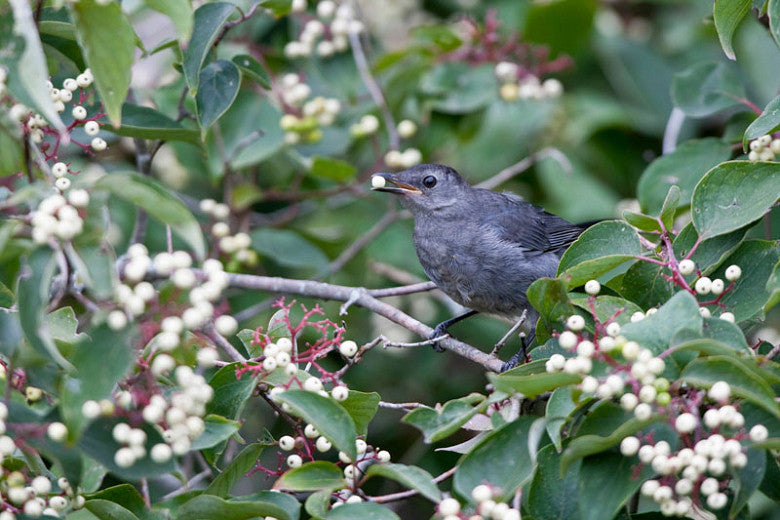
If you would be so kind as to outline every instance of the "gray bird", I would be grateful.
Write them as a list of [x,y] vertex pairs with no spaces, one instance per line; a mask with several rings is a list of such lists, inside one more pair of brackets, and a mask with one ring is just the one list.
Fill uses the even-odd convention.
[[[449,325],[480,312],[498,315],[517,320],[525,309],[530,326],[527,342],[534,340],[537,314],[528,303],[526,291],[530,284],[540,277],[555,277],[561,255],[588,225],[575,225],[526,202],[514,195],[472,187],[453,168],[436,164],[422,164],[398,173],[377,173],[384,181],[372,179],[373,189],[398,195],[403,206],[410,210],[414,217],[414,243],[419,260],[426,274],[448,296],[471,311],[438,324],[430,338],[443,336]],[[525,357],[525,341],[521,350],[504,366],[504,370],[516,365]]]

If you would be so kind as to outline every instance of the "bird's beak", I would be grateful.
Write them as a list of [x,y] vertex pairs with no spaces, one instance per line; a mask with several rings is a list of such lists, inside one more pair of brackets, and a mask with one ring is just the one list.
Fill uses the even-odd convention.
[[[408,194],[413,195],[417,195],[422,194],[422,191],[406,183],[402,182],[395,178],[394,174],[390,173],[377,173],[372,176],[372,190],[392,193],[404,195]],[[386,184],[390,182],[390,186]]]

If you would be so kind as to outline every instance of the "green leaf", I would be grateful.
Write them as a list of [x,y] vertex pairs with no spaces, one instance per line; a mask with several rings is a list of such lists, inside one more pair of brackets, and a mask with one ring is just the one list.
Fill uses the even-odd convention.
[[681,72],[675,74],[672,86],[672,95],[675,105],[681,109],[686,115],[693,117],[704,117],[735,106],[740,105],[740,100],[745,97],[744,87],[732,67],[724,63],[704,62],[696,64]]
[[382,464],[375,464],[369,467],[366,473],[367,477],[380,476],[394,480],[409,489],[418,491],[422,496],[435,503],[440,502],[442,498],[441,493],[438,488],[431,475],[426,471],[418,467],[401,464],[384,463]]
[[[679,186],[674,185],[670,187],[662,206],[659,217],[667,230],[671,230],[673,227],[674,219],[678,206],[678,204],[681,198],[681,191]],[[689,205],[686,202],[685,206]]]
[[250,233],[253,249],[271,258],[279,265],[296,268],[308,268],[320,270],[326,267],[328,263],[328,258],[320,249],[294,231],[265,228],[258,228]]
[[443,52],[449,52],[459,47],[462,43],[461,39],[452,28],[446,25],[427,25],[425,26],[416,27],[411,30],[411,34],[415,39],[433,43]]
[[202,5],[194,12],[194,18],[192,36],[188,45],[183,51],[183,72],[192,97],[198,93],[200,70],[205,60],[224,23],[235,10],[235,5],[225,2],[215,2]]
[[59,366],[68,370],[73,370],[73,365],[61,355],[55,344],[45,318],[46,308],[49,301],[49,291],[56,266],[56,262],[53,252],[47,248],[37,248],[30,256],[26,265],[22,268],[18,283],[17,292],[20,325],[29,344],[43,357],[55,361]]
[[[632,496],[637,492],[643,481],[652,475],[652,468],[647,464],[637,478],[635,461],[618,453],[604,453],[596,457],[590,457],[583,460],[579,473],[579,496],[588,499],[579,503],[581,518],[585,520],[602,520],[608,518],[615,518],[616,514]],[[639,520],[640,516],[635,517]]]
[[15,301],[14,293],[4,284],[0,281],[0,308],[4,308],[6,309],[11,307]]
[[187,242],[198,258],[203,258],[205,254],[205,242],[198,222],[186,206],[176,197],[154,179],[131,172],[113,172],[102,177],[96,182],[95,187],[109,192],[140,207],[153,217],[170,226],[174,233]]
[[314,156],[312,164],[311,173],[314,176],[338,182],[345,182],[354,178],[357,173],[357,168],[353,165],[345,161],[322,156]]
[[194,17],[191,2],[188,0],[144,0],[147,6],[167,16],[173,23],[177,32],[178,38],[183,41],[187,40],[192,32]]
[[704,174],[712,168],[731,157],[732,153],[729,143],[716,138],[705,138],[703,139],[685,141],[673,151],[655,159],[644,171],[637,186],[637,196],[643,210],[652,214],[656,214],[661,210],[665,197],[672,186],[678,186],[680,190],[680,202],[682,208],[689,205],[694,188]]
[[[604,436],[592,434],[579,435],[571,441],[562,454],[560,470],[561,475],[565,474],[570,466],[575,462],[590,455],[600,453],[610,448],[619,444],[625,437],[633,434],[660,420],[654,418],[643,420],[633,418],[623,422],[608,435]],[[602,407],[602,409],[606,409],[610,407]]]
[[777,45],[780,46],[780,0],[769,0],[768,3],[767,12],[771,33]]
[[284,520],[293,520],[293,515],[275,503],[259,501],[230,501],[211,495],[199,495],[189,500],[178,509],[176,520],[247,520],[259,517],[269,516]]
[[695,298],[686,291],[680,291],[659,308],[657,312],[639,321],[622,325],[621,334],[630,340],[636,341],[646,348],[650,349],[656,356],[668,348],[673,336],[681,330],[690,329],[701,335],[702,319],[698,310],[699,306]]
[[562,387],[553,391],[546,405],[545,417],[547,421],[546,427],[547,433],[558,451],[562,450],[561,429],[566,422],[570,414],[577,408],[577,404],[573,401],[573,392],[576,390],[572,387]]
[[72,17],[77,29],[78,42],[84,52],[88,64],[94,76],[95,85],[108,117],[115,127],[121,124],[121,110],[129,88],[135,49],[136,37],[131,25],[125,16],[118,2],[111,2],[100,5],[94,0],[84,0],[69,5]]
[[327,487],[326,489],[320,490],[313,493],[306,499],[304,506],[307,513],[314,519],[322,518],[327,515],[330,508],[333,489]]
[[[147,509],[143,498],[134,486],[128,484],[121,484],[101,490],[86,497],[88,501],[87,504],[91,501],[107,501],[121,505],[125,509],[137,517],[143,520],[147,519],[151,520],[152,516]],[[89,510],[99,516],[100,516],[94,509]]]
[[327,520],[400,520],[400,517],[385,506],[375,503],[367,502],[346,504],[332,510],[324,517]]
[[732,45],[732,40],[737,27],[749,10],[751,6],[751,0],[716,0],[713,9],[713,14],[715,25],[722,48],[727,57],[732,60],[737,60]]
[[619,221],[603,221],[589,228],[570,246],[561,259],[558,269],[558,276],[567,279],[570,287],[581,285],[591,279],[595,279],[627,261],[633,261],[642,251],[638,235],[627,223]]
[[262,452],[268,445],[263,443],[252,443],[247,446],[237,455],[229,463],[206,488],[205,493],[218,496],[224,497],[228,496],[235,483],[254,467],[258,458]]
[[521,416],[517,419],[491,432],[478,442],[460,461],[454,477],[453,489],[463,497],[470,497],[471,490],[478,485],[487,484],[496,487],[496,501],[510,500],[513,495],[533,474],[536,463],[536,448],[541,432],[533,433],[537,418]]
[[244,74],[248,76],[266,90],[271,90],[271,80],[270,76],[263,66],[254,58],[252,56],[245,54],[241,54],[233,57],[231,61],[241,69]]
[[257,383],[257,378],[246,372],[240,379],[236,379],[236,369],[240,366],[237,362],[221,367],[211,378],[208,383],[214,390],[214,395],[211,401],[206,406],[207,413],[219,415],[234,420],[238,418],[245,403],[252,393]]
[[355,423],[356,431],[358,435],[367,435],[368,425],[376,413],[378,409],[381,398],[379,394],[375,392],[368,393],[350,390],[347,399],[339,403],[347,412]]
[[780,163],[770,162],[762,162],[752,163],[744,161],[731,161],[723,163],[709,171],[701,180],[694,189],[692,201],[692,215],[693,223],[700,236],[708,238],[736,230],[761,218],[780,197]]
[[196,96],[196,101],[198,120],[201,127],[201,135],[205,136],[206,131],[228,110],[236,98],[240,85],[240,72],[237,66],[228,60],[217,60],[203,68],[200,73],[199,86]]
[[[112,435],[113,428],[120,420],[112,418],[98,418],[86,429],[78,444],[79,448],[86,454],[103,465],[112,473],[122,478],[132,480],[169,474],[175,470],[175,463],[172,459],[164,463],[156,463],[147,455],[137,461],[130,467],[118,467],[114,460],[114,455],[121,445],[115,441]],[[147,433],[147,452],[152,445],[165,442],[156,428],[150,425],[144,425],[140,427]]]
[[357,435],[354,422],[345,409],[338,403],[329,398],[303,390],[292,389],[278,395],[275,399],[290,406],[292,414],[302,418],[307,422],[314,425],[322,435],[326,437],[337,449],[347,454],[351,460],[356,460],[356,453],[355,440]]
[[[778,96],[768,103],[762,112],[748,127],[745,131],[743,139],[743,148],[747,149],[749,141],[765,135],[770,134],[780,129],[780,96]],[[780,7],[780,1],[776,4]]]
[[85,501],[84,507],[98,518],[102,520],[138,520],[138,517],[130,511],[122,506],[112,501],[96,499]]
[[159,139],[167,141],[183,141],[198,145],[200,142],[197,130],[183,127],[180,123],[153,109],[148,107],[125,103],[122,107],[122,123],[120,127],[112,130],[115,134],[128,137],[147,139]]
[[[488,374],[488,378],[495,386],[496,390],[509,394],[520,393],[529,398],[533,398],[543,393],[580,382],[582,378],[577,374],[557,373],[547,373],[545,367],[545,360],[537,360],[501,374]],[[520,374],[519,370],[527,369],[532,365],[536,369]]]
[[294,468],[284,473],[276,482],[273,487],[274,489],[292,491],[314,491],[324,489],[340,489],[346,487],[347,483],[344,479],[342,470],[337,466],[331,462],[325,461],[316,461],[306,463],[297,468]]
[[603,295],[595,297],[591,303],[591,297],[578,293],[572,293],[570,296],[571,303],[584,310],[589,314],[594,310],[598,320],[602,323],[615,316],[614,320],[621,325],[630,321],[630,317],[633,313],[641,310],[636,304],[621,298],[609,295]]
[[[719,264],[739,246],[747,230],[743,228],[732,232],[708,239],[704,239],[698,242],[698,246],[691,257],[703,274],[709,276]],[[693,224],[689,224],[678,234],[673,243],[674,254],[679,258],[685,257],[697,242],[699,237]]]
[[465,114],[482,108],[488,104],[494,99],[497,88],[497,84],[492,64],[485,64],[474,67],[464,62],[451,62],[437,65],[420,79],[420,88],[423,94],[431,98],[432,109],[449,114]]
[[588,46],[588,41],[591,36],[594,17],[598,3],[593,0],[558,0],[554,2],[534,3],[528,5],[523,28],[523,38],[531,42],[540,43],[551,48],[553,56],[561,53],[569,53],[574,54],[582,52],[582,49]]
[[713,277],[725,279],[725,269],[730,265],[735,264],[740,266],[743,274],[734,284],[731,290],[722,296],[720,302],[725,305],[726,309],[734,313],[737,322],[750,318],[760,312],[771,297],[767,284],[772,274],[774,266],[780,259],[780,252],[775,241],[748,240],[744,242],[712,273]]
[[549,338],[549,331],[562,323],[562,319],[572,314],[574,309],[569,300],[567,292],[567,284],[564,280],[556,279],[542,278],[531,284],[526,292],[529,302],[540,314],[539,322],[543,327],[537,326],[537,336],[539,344]]
[[631,225],[641,231],[652,232],[661,231],[661,227],[656,218],[640,213],[631,212],[627,210],[623,212],[623,218]]
[[279,18],[286,15],[291,12],[292,6],[292,0],[262,0],[258,3],[265,8],[271,10],[275,17]]
[[669,276],[668,270],[656,264],[644,261],[638,261],[628,269],[622,279],[620,290],[620,294],[643,309],[647,309],[662,304],[668,300],[674,292],[675,287],[673,283],[662,276],[663,272]]
[[780,417],[780,409],[775,401],[774,393],[770,385],[760,377],[740,364],[734,362],[733,358],[726,356],[712,356],[705,358],[698,358],[687,365],[682,372],[681,381],[700,387],[708,387],[718,381],[726,381],[731,387],[733,394],[742,397],[766,410],[776,417]]
[[191,450],[200,450],[212,447],[228,439],[236,433],[240,427],[240,423],[223,417],[218,415],[210,414],[204,417],[205,429],[201,435],[192,442]]
[[455,432],[472,417],[482,410],[487,403],[483,395],[471,394],[469,396],[449,401],[440,410],[424,407],[413,410],[403,417],[401,421],[423,431],[425,443],[432,443],[447,437]]
[[[13,95],[25,103],[36,108],[43,115],[46,120],[60,132],[65,132],[65,126],[55,108],[46,84],[49,74],[45,57],[31,7],[31,3],[25,0],[10,0],[14,18],[13,33],[25,42],[21,54],[15,64],[16,70],[7,75],[7,82],[8,88]],[[5,148],[3,155],[7,152]]]
[[780,262],[776,263],[768,280],[765,287],[769,296],[762,310],[766,313],[780,302]]
[[738,513],[743,507],[747,505],[754,493],[761,483],[767,470],[767,458],[762,450],[747,449],[747,464],[736,472],[736,493],[730,509],[730,518],[736,518]]
[[[76,267],[77,275],[82,278],[89,289],[90,294],[99,299],[111,299],[114,294],[114,287],[119,283],[115,265],[116,257],[112,248],[106,244],[82,246],[72,251],[82,260],[86,275]],[[71,251],[65,250],[72,264],[77,264],[73,260],[74,256]]]
[[[68,427],[68,435],[71,440],[76,439],[88,422],[81,412],[81,407],[87,399],[96,401],[109,397],[114,386],[132,368],[135,355],[131,346],[135,340],[135,332],[131,326],[119,331],[113,331],[105,325],[90,330],[89,337],[75,345],[71,358],[75,371],[63,378],[60,392],[62,416],[63,420]],[[105,363],[108,358],[111,363]]]
[[575,463],[562,477],[559,471],[561,456],[553,445],[549,445],[542,448],[537,455],[537,469],[529,487],[527,501],[529,512],[533,518],[544,519],[555,519],[578,520],[582,518],[579,511],[580,498],[578,485],[580,481],[579,476],[580,462]]

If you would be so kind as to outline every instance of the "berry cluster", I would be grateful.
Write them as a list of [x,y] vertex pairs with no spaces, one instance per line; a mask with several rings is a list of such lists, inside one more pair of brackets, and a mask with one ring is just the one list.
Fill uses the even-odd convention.
[[[0,520],[15,520],[17,516],[23,514],[30,518],[39,517],[43,515],[58,518],[67,514],[71,511],[83,507],[85,500],[84,496],[75,493],[67,479],[63,477],[56,480],[56,489],[49,477],[41,476],[30,478],[20,471],[8,471],[2,470],[0,474],[0,503],[2,507],[0,514]],[[0,450],[0,461],[5,453]]]
[[251,249],[251,238],[247,233],[241,232],[231,235],[230,228],[228,221],[230,214],[230,209],[225,203],[218,203],[212,199],[203,199],[199,205],[201,211],[212,218],[216,221],[211,227],[211,233],[218,241],[218,246],[221,253],[231,256],[228,265],[234,262],[250,266],[256,264],[257,260],[257,255],[255,251]]
[[[348,34],[361,34],[365,29],[363,23],[355,18],[354,8],[347,4],[337,5],[333,0],[322,0],[316,5],[316,17],[309,20],[305,23],[297,39],[286,44],[284,50],[285,56],[291,59],[311,56],[315,51],[318,56],[325,58],[332,56],[336,53],[346,51],[349,47]],[[292,11],[296,13],[305,13],[307,6],[306,0],[294,0],[292,4]]]
[[559,80],[553,78],[547,79],[543,82],[536,76],[527,72],[518,65],[511,62],[503,61],[495,65],[495,74],[501,85],[500,90],[500,94],[503,99],[509,101],[519,99],[547,99],[559,97],[563,91],[563,87]]
[[289,145],[317,142],[322,139],[322,128],[333,124],[341,109],[341,104],[338,99],[318,96],[306,102],[311,94],[311,86],[301,81],[300,75],[293,73],[283,75],[280,81],[282,91],[281,100],[286,112],[280,119],[279,125],[285,132],[285,142]]
[[388,167],[396,169],[405,169],[421,163],[423,159],[422,154],[417,148],[408,148],[402,152],[397,150],[390,150],[385,154],[384,159],[385,162]]
[[750,142],[749,147],[750,151],[747,158],[752,162],[765,161],[774,161],[777,155],[780,155],[780,138],[773,138],[772,135],[764,135]]
[[378,118],[372,114],[366,114],[358,122],[350,126],[350,134],[356,138],[360,138],[372,135],[379,129],[380,124]]
[[476,515],[470,516],[461,510],[461,505],[455,498],[445,498],[437,505],[436,514],[444,520],[520,520],[521,515],[519,510],[511,507],[507,504],[502,502],[496,502],[494,490],[488,485],[482,484],[475,487],[471,492],[471,496],[476,504]]
[[84,208],[89,202],[89,195],[86,190],[69,190],[67,199],[58,193],[52,194],[41,201],[36,209],[30,216],[30,222],[32,226],[31,234],[34,241],[39,244],[48,243],[50,239],[55,238],[66,241],[73,238],[83,231],[83,219],[78,208]]

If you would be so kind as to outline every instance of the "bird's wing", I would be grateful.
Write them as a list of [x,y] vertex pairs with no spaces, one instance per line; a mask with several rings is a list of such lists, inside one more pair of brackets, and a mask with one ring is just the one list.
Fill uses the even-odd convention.
[[517,244],[525,253],[531,255],[552,252],[559,253],[574,241],[583,231],[585,227],[573,224],[564,219],[551,214],[520,199],[514,195],[489,192],[501,198],[490,196],[484,198],[481,202],[484,208],[489,210],[486,224],[499,235],[500,239]]

